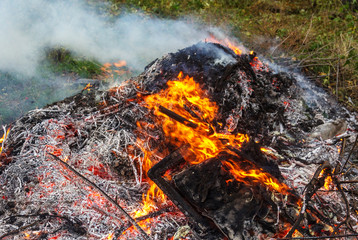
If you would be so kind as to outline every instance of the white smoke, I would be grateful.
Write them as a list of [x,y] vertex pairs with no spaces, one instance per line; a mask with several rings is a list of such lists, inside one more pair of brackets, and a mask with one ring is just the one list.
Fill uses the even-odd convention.
[[15,72],[25,74],[29,76],[35,74],[36,68],[44,54],[44,49],[61,46],[84,57],[93,58],[103,63],[122,59],[127,61],[129,66],[141,72],[146,64],[168,52],[172,52],[203,40],[208,37],[208,29],[201,29],[201,25],[175,20],[166,20],[147,17],[139,14],[135,15],[131,14],[123,15],[114,20],[110,21],[98,13],[89,9],[84,1],[71,0],[0,0],[0,71]]

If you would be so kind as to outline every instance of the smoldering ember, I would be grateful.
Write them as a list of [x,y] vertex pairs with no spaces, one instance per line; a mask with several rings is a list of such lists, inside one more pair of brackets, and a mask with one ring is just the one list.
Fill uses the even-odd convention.
[[6,128],[2,140],[0,174],[0,239],[327,239],[350,239],[358,235],[358,191],[357,146],[357,115],[340,106],[333,98],[298,74],[277,71],[260,61],[253,52],[245,54],[232,45],[215,42],[202,42],[155,60],[147,66],[142,74],[108,90],[87,89],[74,96],[40,109],[31,111]]

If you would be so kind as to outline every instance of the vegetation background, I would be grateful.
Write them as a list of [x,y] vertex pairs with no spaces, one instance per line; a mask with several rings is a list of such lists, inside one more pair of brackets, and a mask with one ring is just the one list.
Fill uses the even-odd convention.
[[358,110],[358,0],[223,0],[162,0],[158,1],[152,0],[111,0],[111,14],[119,14],[124,10],[135,11],[139,10],[158,17],[176,19],[191,15],[205,23],[227,29],[236,37],[242,41],[249,49],[253,50],[278,63],[302,69],[308,76],[333,94],[350,109]]
[[[166,19],[186,19],[198,21],[204,24],[222,28],[244,43],[247,48],[255,51],[266,58],[280,64],[302,70],[311,80],[322,86],[350,109],[358,112],[358,0],[213,0],[85,0],[90,6],[99,7],[105,16],[115,18],[123,13],[134,12],[140,12],[146,15]],[[63,97],[53,90],[62,86],[49,87],[43,82],[28,80],[24,81],[20,76],[10,76],[6,73],[0,73],[0,80],[9,81],[10,77],[12,85],[2,89],[0,97],[0,123],[8,123],[27,111],[36,107],[42,107],[43,102],[50,103]],[[47,53],[42,65],[44,72],[43,79],[49,71],[61,77],[86,78],[98,78],[103,74],[102,65],[93,59],[87,59],[73,54],[68,50],[60,47],[46,50]],[[41,88],[49,97],[43,98],[44,94],[38,95]]]

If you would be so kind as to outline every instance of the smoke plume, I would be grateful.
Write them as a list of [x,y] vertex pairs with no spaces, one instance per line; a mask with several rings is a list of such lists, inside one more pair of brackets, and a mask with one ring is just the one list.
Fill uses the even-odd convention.
[[105,62],[122,59],[127,61],[131,67],[140,70],[151,61],[165,53],[172,52],[205,39],[208,35],[206,30],[201,30],[199,24],[191,24],[185,21],[157,19],[142,15],[126,14],[110,21],[102,14],[90,9],[84,1],[71,0],[34,0],[30,1],[22,0],[1,0],[0,5],[0,31],[1,35],[0,42],[0,71],[16,72],[30,76],[34,74],[35,70],[44,54],[44,49],[61,46],[75,53],[85,57],[93,58],[101,62]]

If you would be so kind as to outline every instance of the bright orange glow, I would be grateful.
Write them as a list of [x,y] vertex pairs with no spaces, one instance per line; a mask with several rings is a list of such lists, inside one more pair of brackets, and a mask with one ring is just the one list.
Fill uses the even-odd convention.
[[[167,198],[165,194],[163,193],[161,189],[159,189],[155,183],[148,179],[150,186],[149,190],[144,194],[142,195],[142,199],[143,201],[142,206],[140,210],[135,211],[133,217],[136,218],[147,215],[157,209],[156,204],[159,200],[163,203],[165,202]],[[147,173],[149,170],[155,163],[151,161],[150,156],[153,154],[142,147],[143,154],[144,154],[143,158],[143,162],[142,169],[143,167],[143,172]],[[144,143],[139,139],[137,139],[137,142],[138,146],[143,146]],[[140,123],[137,123],[137,126],[140,127]]]
[[233,42],[226,38],[222,40],[218,40],[215,36],[211,35],[210,38],[206,39],[207,42],[211,42],[220,44],[226,46],[235,52],[235,54],[240,55],[242,54],[242,50],[233,43]]
[[120,61],[113,63],[114,66],[118,68],[123,67],[127,65],[126,61],[122,60],[118,60]]
[[47,150],[48,152],[53,154],[54,155],[58,157],[62,155],[62,153],[63,149],[55,147],[51,145],[46,145]]
[[327,176],[325,179],[324,187],[326,190],[330,190],[330,187],[332,183],[332,177],[331,176]]
[[[184,75],[180,72],[176,80],[168,81],[167,88],[155,94],[145,96],[139,95],[137,96],[144,99],[146,107],[152,110],[157,117],[155,120],[157,125],[161,127],[166,137],[165,140],[169,144],[177,146],[178,148],[184,145],[189,145],[188,149],[184,157],[186,161],[192,164],[198,164],[210,158],[216,157],[221,151],[230,151],[226,146],[231,146],[237,148],[241,148],[242,144],[249,141],[249,137],[245,134],[230,134],[229,129],[225,132],[217,132],[212,124],[218,113],[218,105],[214,102],[210,101],[207,92],[200,87],[200,84],[195,82],[193,78]],[[222,163],[228,167],[235,180],[252,184],[255,182],[266,185],[270,189],[282,193],[287,193],[288,187],[284,184],[280,183],[277,179],[252,165],[252,168],[246,171],[242,170],[239,165],[231,162]],[[142,209],[133,213],[135,218],[146,215],[153,211],[156,207],[157,201],[166,202],[166,197],[163,193],[154,183],[149,180],[150,188],[146,194],[143,194],[143,202]],[[152,152],[145,148],[145,140],[137,139],[137,146],[139,146],[144,154],[142,161],[143,172],[145,173],[155,164],[151,159],[155,159]],[[175,120],[162,112],[164,108],[186,119],[182,121]],[[145,123],[137,122],[138,129],[143,129]],[[267,150],[262,147],[262,151]]]
[[107,238],[108,240],[112,240],[114,237],[114,233],[112,232],[108,234]]
[[116,76],[121,76],[130,72],[126,66],[127,65],[126,61],[122,60],[119,60],[119,61],[112,64],[113,63],[106,63],[102,66],[101,70],[103,73],[105,79],[112,78],[113,78]]
[[[189,155],[193,155],[185,160],[193,164],[197,164],[215,156],[220,152],[227,149],[227,145],[235,146],[239,149],[243,143],[249,140],[248,136],[243,134],[230,135],[216,132],[210,123],[214,120],[218,110],[216,103],[209,100],[205,91],[201,89],[200,85],[188,76],[184,77],[182,72],[180,72],[176,81],[168,81],[168,87],[157,94],[150,95],[143,97],[145,101],[146,106],[154,111],[154,114],[158,116],[157,124],[161,126],[166,136],[166,140],[179,147],[185,144],[190,144]],[[150,188],[146,194],[143,194],[143,204],[142,209],[134,213],[134,218],[146,215],[156,209],[156,201],[166,202],[166,196],[152,181],[148,180]],[[198,126],[194,129],[170,118],[159,110],[159,106],[164,107],[178,114]],[[145,144],[142,140],[137,139],[137,144],[142,150],[144,154],[142,167],[145,174],[155,163],[151,161],[153,153],[144,148]],[[141,123],[137,122],[137,128],[142,128]],[[196,159],[191,157],[196,155]],[[187,109],[190,108],[191,114]]]
[[2,152],[3,148],[3,144],[7,138],[10,131],[10,128],[8,128],[6,132],[7,133],[2,134],[4,135],[0,138],[0,145],[1,143],[0,150],[0,155]]
[[264,153],[270,153],[273,151],[267,148],[261,147],[260,150]]
[[89,83],[88,83],[83,90],[87,90],[90,91],[90,88],[93,86]]
[[[244,134],[231,134],[217,133],[211,123],[217,114],[218,108],[215,102],[210,101],[205,91],[201,89],[200,85],[194,81],[194,79],[188,76],[184,77],[182,72],[178,74],[178,81],[168,81],[168,88],[156,94],[150,95],[144,97],[147,107],[154,110],[154,114],[159,116],[158,124],[161,125],[167,139],[170,143],[180,147],[187,143],[191,146],[189,150],[195,158],[185,159],[192,164],[197,164],[215,156],[220,152],[228,149],[225,147],[229,145],[237,148],[241,147],[243,143],[249,140],[248,136]],[[160,105],[178,114],[198,126],[194,129],[170,118],[159,110]]]
[[289,188],[286,184],[281,183],[275,178],[268,173],[256,168],[256,170],[254,166],[251,169],[247,170],[243,170],[239,164],[233,161],[228,160],[230,161],[223,161],[223,165],[227,167],[228,167],[229,171],[234,177],[237,181],[243,182],[247,184],[249,184],[253,182],[257,182],[261,183],[265,185],[272,191],[274,190],[281,193],[286,194],[288,193]]
[[[158,188],[156,184],[152,183],[150,188],[145,195],[144,193],[142,197],[143,199],[143,204],[141,209],[136,211],[135,212],[133,217],[136,218],[147,215],[148,214],[152,212],[157,208],[154,200],[156,196],[162,197],[163,195],[165,198],[164,192],[163,194],[159,188]],[[160,193],[158,195],[158,191],[162,193]]]

